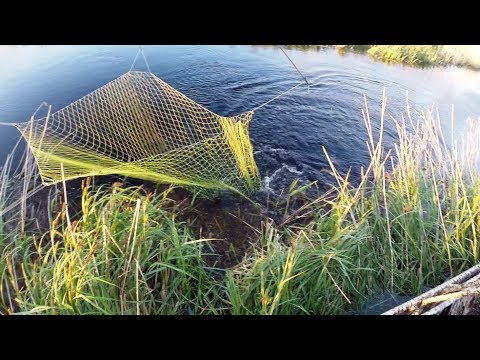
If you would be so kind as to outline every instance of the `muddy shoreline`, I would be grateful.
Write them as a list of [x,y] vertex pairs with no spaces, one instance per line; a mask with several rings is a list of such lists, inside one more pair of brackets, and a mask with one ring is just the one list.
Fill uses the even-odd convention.
[[[264,222],[271,221],[277,226],[281,227],[293,223],[306,223],[312,216],[302,216],[301,210],[297,215],[298,210],[310,200],[308,196],[300,196],[287,200],[285,193],[274,197],[268,192],[260,192],[250,201],[237,195],[226,192],[218,192],[212,197],[197,197],[191,192],[182,188],[174,188],[168,195],[174,205],[179,220],[185,223],[194,232],[196,239],[215,239],[219,241],[212,241],[212,249],[217,256],[215,261],[208,258],[209,265],[225,269],[230,268],[241,262],[244,256],[253,244],[257,241]],[[64,192],[62,183],[42,188],[26,200],[26,210],[24,226],[24,234],[29,235],[41,236],[50,233],[52,220],[62,209],[64,202]],[[145,195],[162,193],[171,185],[157,184],[141,180],[111,176],[93,177],[91,191],[102,187],[111,192],[113,188],[140,187]],[[81,214],[82,190],[86,179],[75,179],[66,182],[66,190],[69,214],[72,221],[78,220]],[[18,215],[20,205],[5,215],[7,232],[12,234],[19,230],[18,225],[8,219]],[[284,209],[288,200],[288,211]],[[36,186],[41,186],[37,179]]]

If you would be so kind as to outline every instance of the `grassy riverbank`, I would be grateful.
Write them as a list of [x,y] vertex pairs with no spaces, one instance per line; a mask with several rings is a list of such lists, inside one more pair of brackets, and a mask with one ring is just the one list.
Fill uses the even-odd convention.
[[[476,168],[480,161],[479,149],[480,123],[472,123],[468,136],[451,149],[447,147],[435,112],[418,113],[408,107],[405,121],[395,121],[399,140],[394,149],[386,150],[382,144],[382,135],[374,136],[367,110],[364,117],[369,134],[370,167],[364,169],[361,183],[350,185],[348,174],[341,176],[332,164],[330,169],[335,181],[330,191],[313,199],[305,198],[305,189],[294,184],[281,199],[272,200],[258,208],[238,200],[236,206],[225,209],[214,200],[200,199],[184,191],[167,187],[147,190],[142,186],[95,186],[85,179],[81,188],[68,188],[66,201],[62,186],[46,195],[47,201],[22,217],[12,211],[0,218],[0,312],[38,314],[342,314],[359,308],[374,295],[386,291],[414,296],[479,262],[480,218],[480,176]],[[0,181],[0,208],[5,209],[6,181]],[[383,117],[375,120],[383,131],[385,121],[394,121]],[[43,212],[45,220],[34,222],[38,212]]]
[[386,62],[401,63],[413,66],[419,66],[423,67],[430,66],[441,66],[452,65],[468,67],[476,70],[480,69],[480,47],[468,45],[346,45],[344,46],[337,46],[340,52],[344,52],[348,50],[361,53],[365,53],[375,59]]
[[480,46],[476,45],[337,45],[333,46],[329,45],[285,45],[286,49],[305,51],[320,51],[334,47],[336,48],[340,55],[344,55],[350,52],[367,55],[376,60],[388,63],[396,63],[419,67],[444,66],[453,66],[466,67],[475,70],[480,70]]

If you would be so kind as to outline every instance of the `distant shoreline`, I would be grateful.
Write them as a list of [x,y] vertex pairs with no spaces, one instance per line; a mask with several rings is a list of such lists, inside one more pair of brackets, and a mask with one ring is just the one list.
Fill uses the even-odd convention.
[[476,45],[286,45],[286,49],[293,49],[306,51],[313,49],[319,51],[323,49],[334,48],[342,55],[350,52],[368,55],[372,59],[388,63],[395,63],[418,67],[447,66],[456,66],[469,68],[473,70],[480,70],[480,46]]
[[339,52],[352,51],[358,53],[364,53],[374,59],[389,63],[399,63],[414,66],[424,67],[437,66],[447,66],[451,65],[469,68],[473,70],[480,70],[480,46],[472,45],[334,45]]

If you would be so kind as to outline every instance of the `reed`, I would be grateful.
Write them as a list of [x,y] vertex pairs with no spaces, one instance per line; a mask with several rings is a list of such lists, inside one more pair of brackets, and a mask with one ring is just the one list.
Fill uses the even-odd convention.
[[[478,171],[479,157],[480,120],[470,122],[470,128],[465,138],[448,146],[437,113],[432,111],[416,112],[409,107],[405,119],[386,119],[385,112],[386,97],[384,97],[380,134],[374,135],[367,107],[363,114],[369,137],[368,146],[372,162],[364,171],[359,186],[350,186],[348,174],[341,176],[323,149],[337,181],[329,198],[312,200],[308,212],[315,214],[313,219],[305,225],[291,225],[281,230],[270,223],[266,224],[261,240],[253,253],[227,275],[228,296],[232,312],[238,314],[340,314],[356,310],[377,293],[385,291],[413,296],[441,283],[478,262],[480,229],[480,176]],[[393,149],[386,149],[382,143],[384,123],[388,120],[395,123],[399,140]]]
[[[81,210],[72,214],[66,184],[51,195],[49,230],[42,233],[28,231],[18,223],[30,217],[18,211],[6,218],[5,211],[0,210],[0,280],[1,288],[0,309],[1,313],[43,314],[343,314],[357,311],[376,294],[386,291],[413,296],[440,283],[479,262],[480,219],[480,119],[469,121],[469,129],[461,141],[448,136],[436,110],[416,111],[408,105],[404,116],[396,119],[385,114],[387,99],[384,94],[380,119],[371,119],[366,102],[363,117],[368,134],[367,145],[371,160],[369,165],[362,169],[360,183],[352,184],[349,174],[341,174],[330,160],[328,149],[323,149],[335,181],[327,193],[308,199],[305,194],[313,184],[301,187],[295,181],[286,192],[285,201],[270,203],[283,217],[277,223],[265,215],[256,239],[239,264],[227,269],[214,268],[212,258],[219,256],[212,245],[218,239],[198,238],[179,214],[195,205],[200,198],[181,204],[170,197],[172,188],[150,193],[139,187],[96,186],[88,179],[84,180],[81,196]],[[0,209],[10,208],[8,194],[8,172],[2,171],[0,178]],[[396,127],[398,140],[391,149],[385,147],[382,135],[388,121]],[[15,222],[14,232],[4,230],[7,222]],[[380,131],[375,133],[373,123],[380,123]],[[303,201],[301,206],[292,206],[299,197]],[[454,127],[453,117],[449,126]]]
[[395,63],[400,63],[408,65],[424,67],[431,66],[442,66],[453,65],[471,68],[476,70],[480,69],[480,47],[473,45],[371,45],[367,46],[363,45],[350,45],[338,49],[341,51],[349,50],[361,53],[366,53],[373,58],[381,61]]

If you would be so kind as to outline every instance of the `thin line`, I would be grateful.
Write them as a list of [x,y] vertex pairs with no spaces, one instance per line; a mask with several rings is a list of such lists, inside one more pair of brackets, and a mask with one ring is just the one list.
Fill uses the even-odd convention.
[[33,112],[32,118],[34,118],[39,110],[44,106],[48,106],[47,102],[43,101],[45,102],[42,102],[34,113]]
[[283,49],[281,46],[280,49],[292,64],[305,81],[307,85],[311,85],[310,84],[306,78],[301,72],[295,64]]
[[144,54],[143,48],[140,45],[140,48],[143,58],[148,70],[149,70],[150,74],[151,72],[147,59],[146,61],[146,58]]
[[129,72],[132,71],[133,68],[135,64],[140,53],[141,53],[142,56],[149,73],[151,73],[151,69],[150,68],[147,60],[144,53],[143,49],[141,45],[139,45],[139,49],[131,66],[129,70]]
[[129,72],[132,71],[133,67],[134,66],[139,54],[141,50],[141,48],[138,49],[140,50],[138,50],[133,62],[129,70]]
[[296,88],[304,84],[304,82],[300,82],[300,83],[296,85],[282,93],[276,96],[270,100],[264,103],[257,107],[250,111],[254,112],[259,109],[263,107],[273,101],[277,99],[291,91]]
[[[44,106],[49,106],[46,102],[42,102],[39,106],[35,111],[30,119],[30,120],[24,123],[27,123],[32,120],[40,109]],[[15,126],[19,123],[12,123],[0,122],[0,126]],[[51,108],[51,106],[50,105],[49,112]]]

